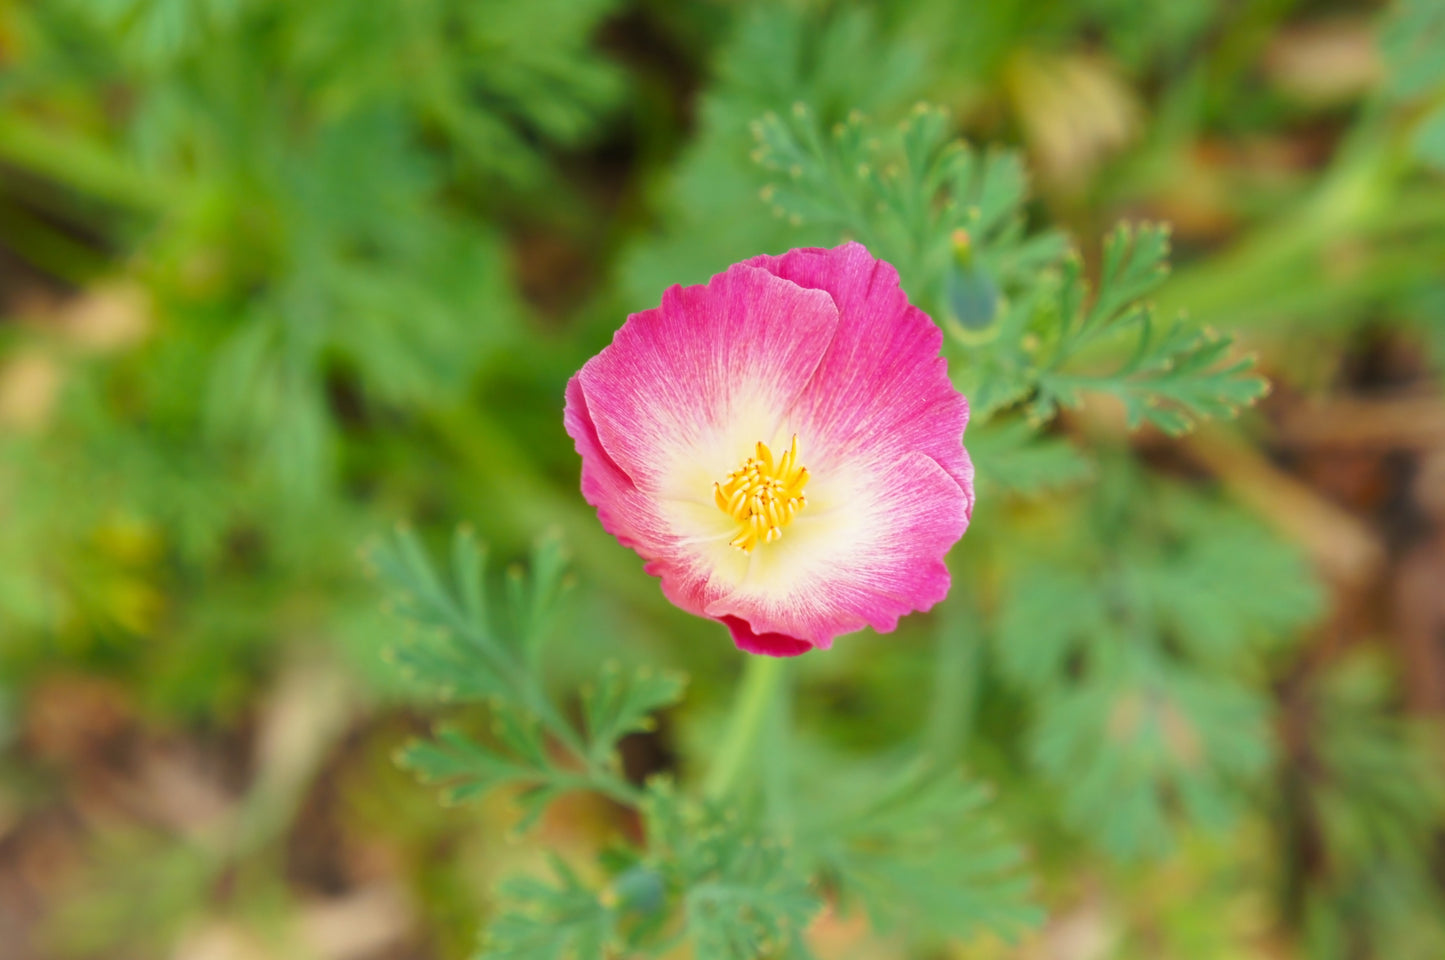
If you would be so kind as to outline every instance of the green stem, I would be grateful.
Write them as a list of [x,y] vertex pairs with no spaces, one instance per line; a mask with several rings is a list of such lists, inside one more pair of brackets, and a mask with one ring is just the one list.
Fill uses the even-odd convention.
[[729,720],[727,731],[704,786],[706,796],[717,801],[735,790],[750,758],[754,753],[763,727],[773,712],[771,706],[784,674],[785,664],[781,658],[756,655],[748,657]]
[[940,613],[937,626],[938,645],[936,654],[933,702],[925,737],[925,751],[943,768],[957,763],[960,751],[969,738],[976,701],[982,638],[978,632],[978,610],[965,590],[955,586],[954,594]]
[[0,117],[0,158],[25,170],[59,182],[85,195],[143,211],[160,211],[181,189],[175,184],[165,184],[138,171],[121,155],[104,143],[52,129],[12,111]]
[[792,837],[794,824],[791,784],[791,753],[793,689],[794,675],[785,670],[783,679],[774,697],[766,718],[767,735],[762,741],[760,764],[763,798],[769,821],[779,837]]

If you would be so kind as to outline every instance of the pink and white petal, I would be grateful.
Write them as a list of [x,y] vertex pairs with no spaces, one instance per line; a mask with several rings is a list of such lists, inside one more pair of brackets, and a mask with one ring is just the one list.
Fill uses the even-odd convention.
[[946,361],[940,355],[942,333],[926,314],[909,303],[893,266],[872,256],[861,244],[849,243],[833,249],[803,248],[778,256],[762,256],[746,261],[803,287],[828,291],[840,311],[840,325],[807,390],[790,414],[801,436],[808,437],[813,459],[808,461],[815,474],[835,468],[841,458],[918,450],[934,459],[965,491],[970,515],[973,501],[973,468],[961,441],[968,419],[968,403],[948,379]]
[[[854,461],[810,483],[810,506],[788,527],[782,539],[752,552],[741,576],[714,575],[704,592],[691,596],[693,604],[703,602],[708,616],[743,620],[753,636],[777,634],[827,649],[836,636],[870,626],[882,633],[894,629],[899,618],[914,610],[926,610],[946,596],[951,581],[943,557],[966,529],[970,502],[955,479],[928,455],[913,451],[891,460]],[[729,589],[712,599],[706,595]]]
[[813,645],[804,640],[778,633],[755,633],[746,621],[736,617],[726,616],[720,619],[728,628],[738,648],[749,653],[778,657],[788,657],[800,655],[814,649]]
[[[673,604],[726,624],[739,648],[783,657],[830,645],[835,636],[867,626],[886,632],[906,613],[929,608],[946,594],[950,580],[942,558],[966,528],[973,503],[972,468],[960,441],[969,415],[938,354],[942,336],[926,315],[909,305],[893,269],[854,243],[834,250],[804,250],[736,265],[703,287],[671,288],[659,309],[635,315],[569,385],[566,423],[584,460],[583,489],[607,529],[642,556]],[[762,440],[779,449],[796,431],[811,475],[809,505],[787,529],[783,539],[746,555],[728,546],[736,525],[712,503],[711,488]]]
[[597,509],[601,525],[623,545],[636,551],[645,558],[669,553],[673,549],[674,537],[661,515],[657,500],[639,491],[628,475],[619,467],[602,446],[579,378],[574,376],[567,384],[565,397],[564,426],[582,460],[581,488],[586,501]]
[[839,324],[838,310],[826,291],[805,289],[758,268],[738,263],[703,286],[669,288],[659,308],[632,315],[605,349],[586,364],[578,376],[601,446],[639,490],[663,497],[711,504],[712,484],[734,469],[759,440],[776,444],[784,415],[804,393]]
[[724,590],[720,584],[738,580],[747,562],[747,556],[725,544],[736,534],[735,524],[712,504],[702,505],[684,501],[665,501],[639,489],[600,445],[586,395],[576,376],[567,383],[564,425],[582,461],[582,492],[587,502],[596,508],[602,527],[646,561],[645,572],[660,579],[663,592],[674,605],[704,618],[707,604]]
[[728,590],[730,584],[741,580],[748,564],[748,556],[727,544],[736,534],[735,524],[713,505],[700,505],[679,501],[663,501],[664,521],[669,527],[670,539],[666,549],[650,556],[644,569],[648,574],[659,578],[662,591],[672,604],[698,616],[709,617],[707,606]]

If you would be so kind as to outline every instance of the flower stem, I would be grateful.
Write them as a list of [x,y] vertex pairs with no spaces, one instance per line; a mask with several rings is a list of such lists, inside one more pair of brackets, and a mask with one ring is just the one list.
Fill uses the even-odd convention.
[[784,675],[785,661],[780,658],[758,655],[748,656],[728,722],[726,733],[704,785],[704,792],[709,799],[720,800],[735,790],[751,756],[755,753],[759,736],[772,712],[771,707]]
[[925,750],[941,768],[958,763],[960,751],[970,738],[977,702],[983,639],[977,626],[980,620],[973,598],[964,585],[960,584],[936,616],[938,644],[935,660],[933,704],[924,739]]

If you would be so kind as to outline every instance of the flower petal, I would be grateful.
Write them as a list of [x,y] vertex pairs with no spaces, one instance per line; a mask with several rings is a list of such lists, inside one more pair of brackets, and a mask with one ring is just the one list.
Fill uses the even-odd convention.
[[872,257],[860,243],[849,243],[833,249],[803,248],[778,256],[761,256],[745,261],[804,287],[828,291],[841,313],[838,330],[792,417],[801,435],[808,436],[815,475],[832,467],[832,457],[854,457],[860,449],[896,452],[910,449],[927,454],[955,479],[967,498],[967,512],[971,515],[973,500],[973,468],[961,442],[968,419],[968,403],[947,378],[947,363],[940,355],[943,334],[925,313],[910,304],[892,265]]
[[726,476],[759,440],[776,444],[784,415],[797,401],[813,375],[839,324],[838,309],[825,291],[804,289],[760,269],[738,263],[703,286],[673,287],[665,293],[660,308],[631,315],[609,346],[586,364],[578,376],[600,445],[638,489],[666,497],[711,504],[712,482]]
[[597,509],[601,525],[624,546],[635,550],[645,557],[658,555],[672,540],[653,498],[643,495],[603,448],[578,377],[574,376],[567,384],[564,414],[564,426],[582,460],[581,488],[586,501]]
[[776,633],[756,634],[746,622],[736,617],[722,617],[722,621],[729,629],[737,647],[745,652],[778,657],[788,657],[800,655],[813,649],[813,645],[806,641]]
[[[946,595],[950,580],[943,556],[966,529],[973,505],[972,468],[961,441],[969,410],[948,379],[938,327],[906,300],[894,269],[851,243],[834,250],[802,250],[736,265],[703,286],[668,290],[659,309],[632,315],[613,341],[568,384],[566,424],[584,461],[583,489],[607,529],[642,556],[674,605],[726,624],[740,649],[784,657],[831,645],[834,636],[868,626],[890,632],[905,613],[927,609]],[[712,503],[712,482],[727,475],[760,439],[779,450],[796,431],[809,469],[808,504],[777,540],[746,554],[729,546],[737,523]]]
[[830,477],[816,504],[790,524],[783,539],[753,552],[741,577],[731,580],[726,570],[715,571],[706,587],[705,614],[719,619],[736,618],[746,621],[753,635],[780,634],[826,649],[838,635],[870,626],[882,633],[892,631],[901,615],[929,608],[947,595],[950,579],[943,557],[968,526],[967,502],[955,480],[932,458],[915,451],[889,461],[856,462]]

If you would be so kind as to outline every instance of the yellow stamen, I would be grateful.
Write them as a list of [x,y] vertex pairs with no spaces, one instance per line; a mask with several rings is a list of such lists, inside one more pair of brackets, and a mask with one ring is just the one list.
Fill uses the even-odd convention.
[[772,543],[782,538],[784,529],[808,503],[803,491],[810,477],[807,469],[798,465],[798,438],[794,435],[787,451],[777,461],[767,445],[760,441],[756,445],[755,456],[746,458],[724,481],[714,484],[714,500],[718,507],[738,523],[738,532],[729,545],[749,554],[760,543]]

